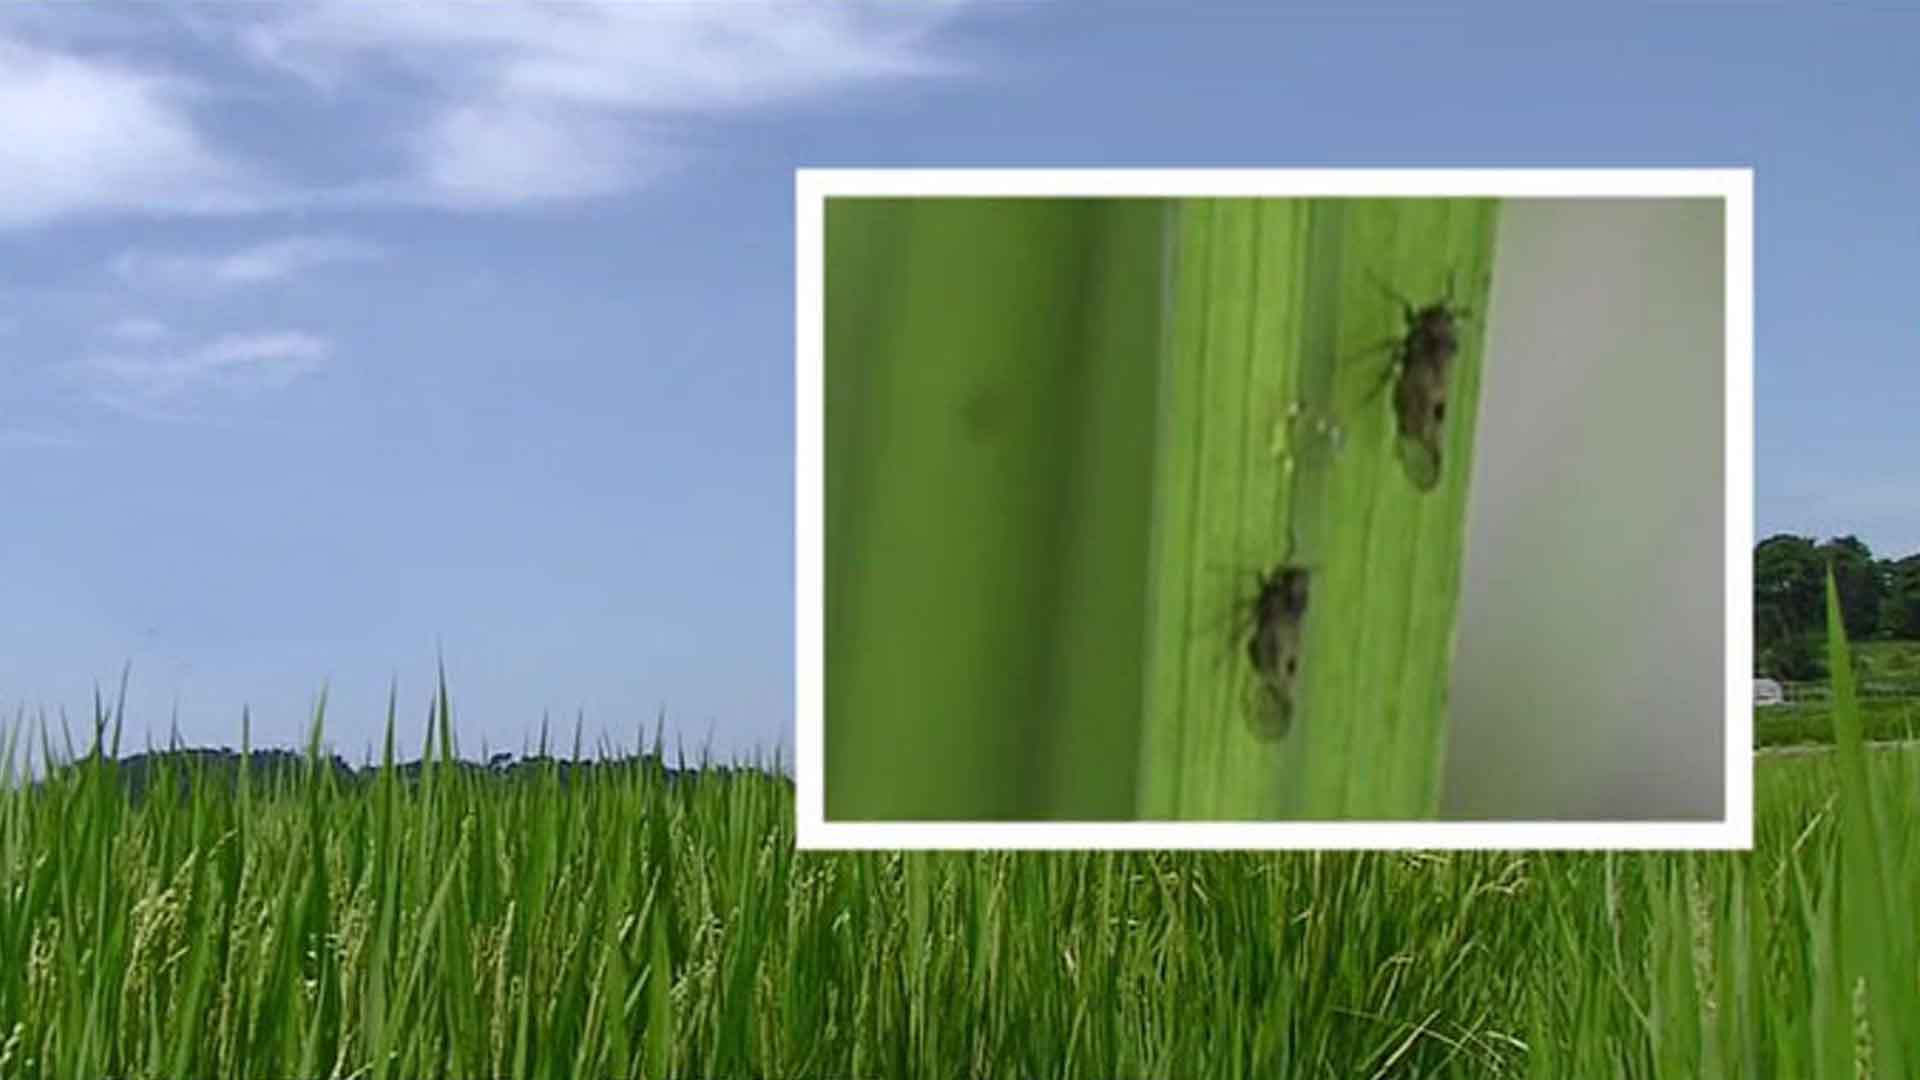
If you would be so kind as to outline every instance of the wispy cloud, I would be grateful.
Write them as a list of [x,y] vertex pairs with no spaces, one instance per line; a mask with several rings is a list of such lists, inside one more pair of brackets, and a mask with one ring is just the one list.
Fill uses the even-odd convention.
[[72,434],[41,429],[5,427],[0,429],[0,450],[51,450],[80,448],[86,445],[85,441]]
[[886,2],[795,3],[773,11],[756,4],[696,3],[505,3],[486,5],[366,4],[348,0],[324,0],[248,28],[241,37],[254,56],[331,90],[346,86],[372,64],[400,66],[450,99],[496,98],[602,107],[694,111],[764,104],[878,78],[952,73],[957,65],[934,57],[928,39],[961,6],[951,0],[910,5]]
[[119,411],[149,419],[181,421],[197,419],[204,407],[247,400],[263,392],[281,389],[320,369],[332,355],[332,345],[324,339],[298,330],[225,336],[191,349],[156,352],[109,352],[90,355],[77,366],[96,400]]
[[[398,202],[462,209],[539,205],[629,191],[684,161],[695,148],[667,136],[691,118],[794,101],[862,85],[953,74],[962,69],[934,49],[933,37],[960,5],[957,0],[898,3],[537,3],[435,4],[321,0],[317,3],[105,10],[87,19],[16,15],[0,21],[0,227],[30,225],[83,214],[119,211],[235,213],[300,207]],[[250,131],[293,125],[301,131],[300,150],[254,141]],[[244,102],[247,126],[226,124],[234,102]]]
[[379,247],[351,237],[335,235],[295,235],[223,254],[154,253],[138,250],[123,251],[109,262],[109,270],[123,281],[137,288],[186,293],[211,292],[283,281],[295,275],[326,264],[371,259],[381,255]]
[[602,117],[542,105],[497,103],[450,108],[412,138],[410,147],[417,157],[418,173],[411,181],[393,187],[398,198],[464,210],[580,199],[615,194],[664,170],[675,157],[661,148],[644,151],[623,135],[618,122]]
[[116,321],[103,328],[104,335],[121,342],[139,345],[155,343],[169,335],[169,328],[163,323],[157,320],[145,318],[125,318]]
[[411,170],[376,187],[383,196],[463,208],[508,206],[605,195],[633,187],[680,162],[683,150],[659,136],[660,121],[802,98],[865,82],[953,73],[957,66],[935,57],[928,40],[958,5],[951,0],[911,5],[866,2],[781,5],[653,3],[440,5],[360,3],[330,0],[248,28],[240,37],[250,55],[327,93],[344,93],[380,73],[405,72],[421,117],[405,144],[412,155]]
[[267,187],[247,168],[213,145],[195,125],[186,106],[193,89],[183,81],[114,59],[87,57],[36,47],[0,35],[0,227],[30,225],[89,211],[141,209],[194,213],[231,212],[260,208],[271,201]]

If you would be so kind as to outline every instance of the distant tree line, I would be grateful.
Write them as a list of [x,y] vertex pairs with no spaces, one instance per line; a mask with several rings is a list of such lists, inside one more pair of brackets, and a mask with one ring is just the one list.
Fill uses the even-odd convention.
[[1818,543],[1810,537],[1778,533],[1759,542],[1754,553],[1755,666],[1759,672],[1785,679],[1811,679],[1824,677],[1825,572],[1832,567],[1844,626],[1850,639],[1920,639],[1920,552],[1900,559],[1876,559],[1864,541],[1850,535]]
[[[461,759],[395,762],[394,775],[405,784],[419,783],[430,769],[446,768],[442,776],[458,776],[470,781],[539,783],[549,772],[562,789],[577,779],[627,775],[642,769],[655,779],[670,784],[727,777],[748,772],[766,774],[759,766],[720,764],[668,767],[664,758],[652,754],[574,760],[535,756],[514,760],[511,754],[499,753],[483,765]],[[173,776],[176,794],[184,801],[190,797],[193,778],[213,783],[231,794],[237,788],[243,755],[224,747],[142,752],[116,759],[100,757],[96,752],[61,768],[73,772],[102,760],[111,765],[112,778],[132,801],[140,802],[166,772]],[[257,792],[302,785],[317,767],[320,774],[331,773],[334,783],[342,788],[368,785],[380,779],[380,767],[370,763],[357,770],[336,754],[310,759],[305,753],[276,749],[255,749],[245,754],[250,783]],[[34,780],[33,789],[43,789],[49,779]]]

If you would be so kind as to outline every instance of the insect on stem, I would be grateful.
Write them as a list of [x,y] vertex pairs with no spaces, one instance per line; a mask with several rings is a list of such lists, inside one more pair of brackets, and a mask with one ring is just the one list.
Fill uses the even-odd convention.
[[1437,487],[1441,472],[1444,434],[1452,369],[1459,349],[1458,325],[1471,319],[1469,310],[1452,305],[1453,276],[1450,271],[1447,290],[1443,297],[1418,308],[1369,272],[1369,278],[1401,307],[1406,328],[1394,348],[1394,359],[1373,394],[1377,395],[1389,382],[1394,386],[1393,405],[1397,428],[1396,451],[1405,472],[1418,491],[1427,492]]
[[1252,625],[1246,639],[1246,655],[1255,675],[1255,698],[1248,713],[1249,731],[1258,739],[1269,742],[1283,739],[1292,727],[1295,706],[1294,691],[1299,670],[1311,578],[1307,568],[1285,562],[1256,577],[1257,590],[1248,607]]

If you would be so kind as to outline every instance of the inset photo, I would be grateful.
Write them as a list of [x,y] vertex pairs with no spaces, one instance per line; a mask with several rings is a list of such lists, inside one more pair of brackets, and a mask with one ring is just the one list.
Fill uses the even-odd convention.
[[1751,846],[1752,178],[1749,170],[801,170],[797,175],[797,837],[802,848],[1742,848]]

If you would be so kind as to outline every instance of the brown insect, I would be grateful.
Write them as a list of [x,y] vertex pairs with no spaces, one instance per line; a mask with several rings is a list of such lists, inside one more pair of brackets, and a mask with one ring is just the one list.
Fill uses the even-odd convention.
[[1436,487],[1439,479],[1451,372],[1458,349],[1458,324],[1470,320],[1470,311],[1452,305],[1450,284],[1447,296],[1418,308],[1385,285],[1375,281],[1402,309],[1406,326],[1402,337],[1392,343],[1395,359],[1383,378],[1380,389],[1390,380],[1394,381],[1393,403],[1398,429],[1396,452],[1410,481],[1423,493]]
[[1256,679],[1256,700],[1249,715],[1249,728],[1261,741],[1279,741],[1291,729],[1294,707],[1293,690],[1300,663],[1310,580],[1307,568],[1285,563],[1257,577],[1257,592],[1246,605],[1249,625],[1245,650]]

